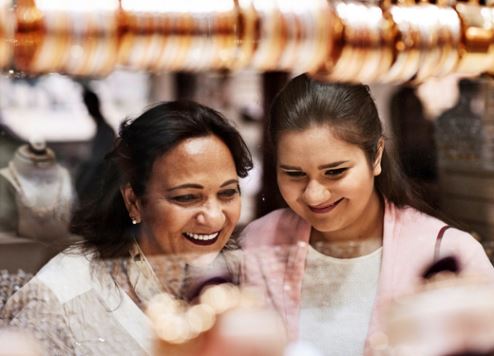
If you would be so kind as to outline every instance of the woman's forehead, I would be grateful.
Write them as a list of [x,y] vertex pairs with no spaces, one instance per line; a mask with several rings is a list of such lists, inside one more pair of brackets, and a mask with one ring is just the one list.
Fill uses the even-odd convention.
[[215,136],[204,136],[185,140],[156,160],[154,165],[153,176],[163,182],[173,184],[182,180],[201,179],[205,177],[224,179],[226,176],[236,178],[236,171],[233,157],[229,149],[220,139]]
[[337,135],[334,129],[328,125],[312,125],[306,128],[294,130],[287,130],[280,133],[278,140],[278,146],[282,145],[286,145],[290,146],[296,144],[301,144],[309,146],[328,145],[339,143],[347,143]]

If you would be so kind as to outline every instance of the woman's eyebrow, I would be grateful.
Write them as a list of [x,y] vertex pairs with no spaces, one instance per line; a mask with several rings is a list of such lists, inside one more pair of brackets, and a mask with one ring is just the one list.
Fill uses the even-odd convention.
[[301,168],[299,167],[285,165],[281,164],[279,167],[282,169],[289,170],[301,170]]
[[188,183],[184,184],[167,189],[167,191],[174,191],[174,190],[190,188],[195,189],[202,189],[204,188],[202,185],[193,183]]
[[350,161],[346,160],[343,160],[345,161],[338,161],[334,162],[319,166],[318,169],[322,170],[323,169],[334,168]]
[[230,185],[230,184],[234,184],[238,185],[239,183],[240,182],[236,179],[231,179],[223,183],[220,187],[224,187]]
[[[344,160],[342,161],[338,161],[322,165],[318,166],[319,171],[320,170],[324,169],[333,168],[337,167],[345,163],[346,163],[350,162],[348,160]],[[299,167],[292,166],[280,164],[282,165],[278,166],[282,169],[289,170],[301,170],[301,168]]]

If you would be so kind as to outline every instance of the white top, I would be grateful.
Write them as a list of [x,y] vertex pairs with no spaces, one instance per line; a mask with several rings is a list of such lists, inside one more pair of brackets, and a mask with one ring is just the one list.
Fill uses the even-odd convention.
[[308,342],[315,346],[325,355],[362,355],[376,294],[382,255],[382,247],[367,255],[354,258],[343,259],[327,256],[319,252],[310,246],[308,251],[302,289],[302,297],[299,334],[301,340]]
[[[4,309],[0,311],[0,319],[5,320],[8,326],[21,328],[29,332],[39,340],[44,350],[39,355],[129,355],[144,356],[153,354],[154,336],[151,322],[147,316],[131,298],[115,282],[110,273],[111,263],[96,260],[91,257],[73,251],[60,253],[49,262],[22,288],[6,302]],[[132,266],[135,272],[134,278],[138,278],[139,268]]]
[[[51,260],[26,284],[16,293],[8,299],[4,307],[0,309],[0,328],[4,322],[8,326],[25,330],[32,333],[46,350],[39,355],[87,356],[112,355],[148,356],[161,354],[156,352],[157,338],[153,330],[152,322],[142,309],[155,295],[164,291],[173,291],[176,285],[195,287],[196,283],[203,284],[203,278],[224,277],[218,273],[231,272],[234,283],[238,278],[236,251],[224,251],[210,264],[190,269],[186,267],[186,260],[180,255],[161,255],[160,266],[169,273],[158,281],[154,271],[143,254],[139,254],[135,244],[130,250],[129,257],[102,260],[75,248],[60,253]],[[129,290],[138,298],[133,299],[129,295]]]

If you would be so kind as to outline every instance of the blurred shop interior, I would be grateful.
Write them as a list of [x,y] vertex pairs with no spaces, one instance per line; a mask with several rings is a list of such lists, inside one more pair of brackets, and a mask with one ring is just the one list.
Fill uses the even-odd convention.
[[[438,4],[343,2],[310,1],[298,4],[282,1],[216,1],[208,5],[198,1],[181,4],[173,2],[159,3],[118,0],[81,5],[76,1],[0,0],[0,66],[3,72],[0,78],[0,165],[5,172],[16,154],[55,161],[65,174],[65,187],[30,187],[32,196],[20,197],[10,178],[2,176],[0,212],[0,268],[34,272],[61,247],[51,241],[77,238],[66,234],[69,215],[57,219],[63,226],[38,225],[35,217],[55,216],[57,206],[68,211],[91,193],[94,176],[122,121],[134,117],[153,102],[177,99],[191,99],[215,108],[237,125],[253,153],[256,167],[243,182],[243,224],[282,205],[272,184],[274,179],[263,164],[266,144],[263,134],[264,119],[275,94],[294,75],[307,71],[324,80],[361,81],[370,85],[388,136],[394,140],[402,165],[408,176],[421,185],[425,196],[433,206],[444,210],[477,236],[489,253],[494,229],[494,193],[492,184],[494,165],[494,88],[488,72],[494,69],[492,49],[494,37],[486,10],[492,8],[478,3]],[[22,216],[34,208],[30,219]],[[419,23],[416,15],[423,15],[425,20]]]
[[[115,0],[84,2],[73,0],[0,0],[0,215],[0,271],[34,273],[52,256],[79,237],[69,234],[70,213],[82,200],[91,196],[95,178],[123,120],[135,117],[148,106],[159,101],[191,99],[212,107],[236,124],[253,154],[255,168],[242,182],[242,225],[281,206],[279,195],[273,186],[275,178],[266,165],[271,153],[266,151],[265,120],[273,97],[291,77],[306,71],[322,80],[368,83],[375,99],[388,136],[392,138],[406,174],[422,187],[423,194],[431,205],[450,215],[481,241],[490,258],[494,260],[494,81],[494,7],[486,3],[446,1],[442,3],[326,1],[322,0],[287,1],[277,0],[153,1]],[[56,168],[57,180],[44,182],[37,172],[19,172],[14,169],[16,157],[43,162]]]

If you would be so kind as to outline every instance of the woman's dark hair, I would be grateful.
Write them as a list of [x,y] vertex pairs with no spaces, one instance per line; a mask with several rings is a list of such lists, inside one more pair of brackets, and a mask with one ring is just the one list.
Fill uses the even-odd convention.
[[[357,145],[363,150],[370,165],[375,161],[379,141],[383,136],[383,128],[373,99],[367,86],[338,83],[328,83],[309,78],[305,73],[291,80],[276,96],[271,107],[270,120],[268,124],[268,135],[275,153],[280,135],[286,131],[301,131],[313,125],[327,125],[337,137],[349,143]],[[434,211],[420,196],[400,168],[399,164],[389,150],[385,148],[382,157],[382,173],[375,178],[375,186],[378,192],[389,201],[400,207],[408,205],[434,216]]]
[[75,213],[71,226],[71,231],[84,237],[83,248],[87,250],[95,250],[101,258],[120,256],[127,253],[135,232],[119,188],[128,182],[138,197],[144,197],[154,161],[186,139],[214,135],[223,141],[232,154],[238,176],[244,178],[252,167],[251,154],[239,133],[221,114],[205,106],[189,101],[176,101],[160,103],[148,109],[134,120],[127,120],[120,125],[119,137],[115,140],[113,149],[105,157],[105,168],[102,174],[101,184],[94,200],[84,205]]

